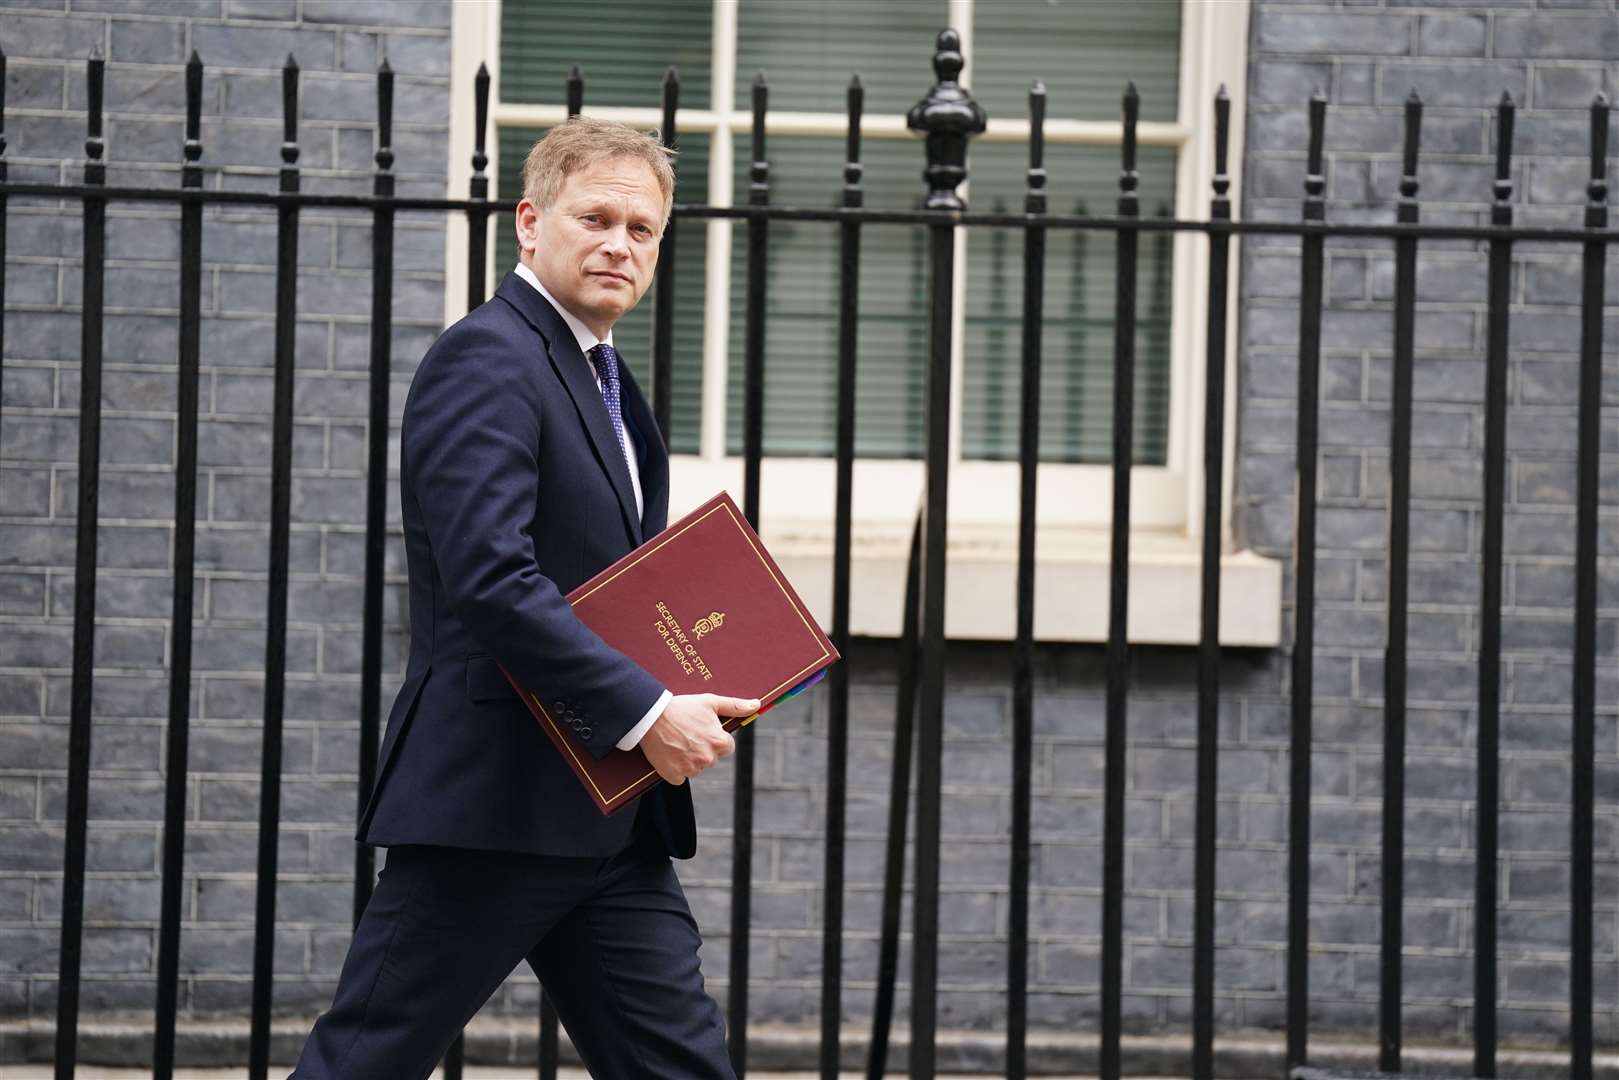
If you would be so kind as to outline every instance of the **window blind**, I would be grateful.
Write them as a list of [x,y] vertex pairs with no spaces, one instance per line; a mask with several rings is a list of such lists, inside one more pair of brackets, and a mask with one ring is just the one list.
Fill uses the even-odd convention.
[[[1114,314],[1116,241],[1110,232],[1048,231],[1045,275],[1040,434],[1041,461],[1105,464],[1111,460]],[[963,457],[1015,460],[1019,442],[1024,237],[1020,229],[970,230],[968,245],[967,319],[964,364]],[[1168,235],[1142,233],[1138,247],[1134,459],[1139,464],[1162,464],[1166,457],[1171,368],[1169,327],[1172,250]],[[1119,157],[1117,148],[1047,144],[1048,206],[1052,213],[1086,212],[1110,217],[1116,210]],[[974,209],[1022,212],[1028,149],[1022,145],[980,144],[970,153],[970,206]],[[1175,151],[1170,147],[1141,147],[1137,153],[1141,215],[1167,214],[1174,204]]]
[[662,75],[671,64],[680,68],[682,108],[707,108],[710,101],[710,64],[713,11],[712,0],[503,0],[501,9],[500,90],[502,101],[559,104],[564,101],[564,83],[572,64],[584,69],[586,106],[658,107]]
[[973,62],[967,73],[974,96],[992,117],[1025,117],[1030,83],[1038,77],[1048,89],[1048,116],[1087,120],[1118,120],[1121,97],[1127,84],[1133,80],[1141,96],[1141,119],[1151,121],[1174,121],[1177,113],[1182,0],[979,0],[974,7]]
[[[767,266],[764,435],[767,454],[828,455],[835,442],[839,228],[829,223],[771,222]],[[914,457],[922,454],[922,407],[927,346],[925,230],[916,226],[865,226],[860,267],[856,428],[856,454],[869,457]],[[833,207],[841,200],[844,145],[842,138],[779,137],[769,143],[773,203]],[[918,207],[923,193],[921,144],[908,140],[867,140],[864,145],[866,203],[874,207]],[[727,444],[729,452],[742,452],[747,272],[746,226],[738,224],[732,248]],[[739,203],[746,198],[748,161],[744,145],[738,147],[736,189]]]

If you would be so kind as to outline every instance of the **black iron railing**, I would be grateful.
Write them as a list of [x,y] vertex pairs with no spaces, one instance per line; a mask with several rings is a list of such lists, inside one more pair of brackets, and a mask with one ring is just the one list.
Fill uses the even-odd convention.
[[[677,232],[687,220],[730,218],[746,224],[749,274],[745,308],[744,511],[757,526],[761,507],[767,258],[771,221],[821,221],[839,229],[839,320],[832,640],[848,655],[857,314],[862,228],[875,224],[923,226],[930,246],[925,508],[913,543],[900,674],[877,992],[867,1074],[884,1071],[897,970],[904,846],[913,738],[917,741],[911,1076],[932,1077],[935,1061],[952,273],[958,227],[1013,229],[1024,238],[1019,525],[1014,661],[1006,1072],[1026,1074],[1033,689],[1035,490],[1046,238],[1053,229],[1116,236],[1111,574],[1106,672],[1100,1075],[1120,1075],[1126,738],[1131,647],[1126,634],[1137,247],[1141,233],[1205,235],[1209,245],[1200,637],[1198,651],[1192,1075],[1213,1076],[1220,536],[1232,236],[1266,234],[1301,237],[1286,1013],[1288,1063],[1304,1071],[1309,1049],[1308,951],[1313,657],[1319,400],[1325,242],[1333,236],[1392,240],[1396,257],[1386,672],[1379,1068],[1400,1069],[1403,781],[1416,254],[1424,239],[1479,240],[1489,246],[1487,374],[1478,742],[1474,1072],[1491,1077],[1495,1068],[1497,846],[1508,302],[1513,245],[1525,241],[1578,245],[1582,254],[1572,824],[1571,1069],[1576,1080],[1592,1074],[1593,722],[1595,704],[1599,411],[1605,254],[1619,232],[1609,227],[1604,172],[1610,106],[1600,96],[1590,105],[1590,178],[1582,227],[1516,227],[1511,216],[1513,103],[1503,98],[1497,114],[1496,179],[1490,225],[1421,224],[1416,175],[1422,104],[1413,98],[1405,109],[1404,175],[1394,223],[1326,222],[1323,142],[1327,102],[1318,94],[1310,103],[1302,221],[1235,222],[1227,161],[1230,104],[1222,90],[1214,105],[1214,183],[1207,221],[1140,217],[1135,178],[1137,94],[1124,94],[1119,195],[1114,216],[1047,213],[1043,164],[1044,91],[1037,82],[1031,103],[1027,191],[1023,213],[970,212],[955,192],[965,178],[967,142],[985,120],[957,79],[962,63],[954,32],[941,33],[934,61],[938,82],[909,117],[926,140],[927,190],[923,209],[871,209],[863,206],[859,82],[848,87],[848,142],[841,205],[832,209],[772,206],[765,138],[766,82],[753,86],[752,161],[747,205],[724,207],[677,205],[654,294],[653,402],[659,427],[668,435]],[[102,127],[103,60],[88,61],[88,136],[81,184],[8,182],[0,140],[0,255],[4,253],[7,199],[15,195],[77,200],[83,206],[83,299],[73,659],[55,1071],[70,1078],[76,1069],[89,782],[107,205],[112,202],[177,202],[181,213],[175,571],[154,1067],[159,1077],[172,1075],[177,1011],[193,609],[203,209],[206,205],[273,206],[278,214],[270,548],[250,1075],[268,1075],[286,631],[298,215],[307,207],[364,211],[373,217],[368,451],[358,802],[372,788],[380,715],[393,222],[405,210],[462,215],[468,223],[468,306],[487,297],[488,221],[516,200],[489,200],[486,174],[489,74],[476,79],[476,125],[469,199],[397,198],[391,173],[392,70],[378,71],[378,149],[373,194],[307,194],[299,189],[298,69],[290,57],[284,71],[284,139],[277,192],[211,191],[202,187],[202,63],[194,54],[186,68],[187,112],[178,189],[107,186]],[[821,1075],[836,1075],[841,1001],[848,664],[832,673],[829,695]],[[751,728],[739,736],[734,803],[729,998],[732,1061],[746,1072],[753,788]],[[538,1073],[556,1075],[557,1014],[542,997]],[[360,846],[354,860],[355,917],[372,888],[374,859]],[[664,140],[674,145],[680,83],[672,70],[663,83]],[[584,80],[575,68],[566,85],[571,115],[583,108]],[[451,1049],[447,1073],[461,1070],[460,1044]]]

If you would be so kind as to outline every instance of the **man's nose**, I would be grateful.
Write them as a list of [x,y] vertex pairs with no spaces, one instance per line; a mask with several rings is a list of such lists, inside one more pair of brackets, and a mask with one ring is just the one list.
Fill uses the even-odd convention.
[[628,258],[630,251],[627,230],[623,225],[609,229],[603,240],[602,248],[605,253],[614,258]]

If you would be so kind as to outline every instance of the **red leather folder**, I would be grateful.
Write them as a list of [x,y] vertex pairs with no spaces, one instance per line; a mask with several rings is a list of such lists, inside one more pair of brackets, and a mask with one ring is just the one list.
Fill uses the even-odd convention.
[[[610,644],[641,665],[676,695],[709,692],[762,701],[758,715],[723,719],[726,731],[733,731],[815,681],[839,655],[730,497],[722,492],[567,595],[578,617]],[[568,727],[552,717],[543,699],[504,674],[605,815],[631,803],[661,779],[640,750],[616,750],[598,760]]]

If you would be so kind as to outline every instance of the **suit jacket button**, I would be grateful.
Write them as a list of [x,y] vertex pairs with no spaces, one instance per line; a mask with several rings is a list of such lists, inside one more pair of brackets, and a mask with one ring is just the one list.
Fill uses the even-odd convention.
[[554,702],[554,711],[558,713],[565,713],[568,711],[565,702],[560,699]]
[[578,733],[583,739],[588,740],[592,737],[593,731],[591,727],[587,726],[584,726],[578,729]]

